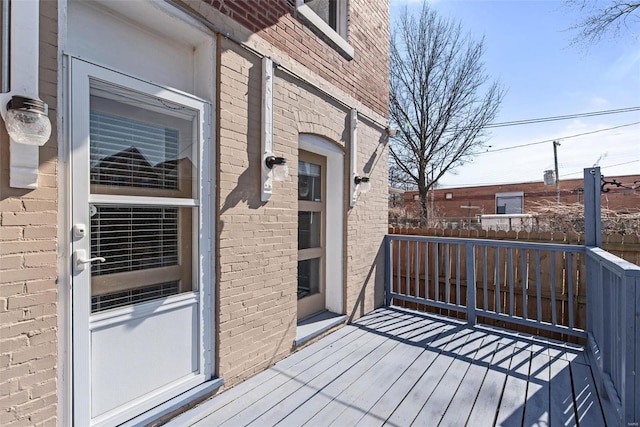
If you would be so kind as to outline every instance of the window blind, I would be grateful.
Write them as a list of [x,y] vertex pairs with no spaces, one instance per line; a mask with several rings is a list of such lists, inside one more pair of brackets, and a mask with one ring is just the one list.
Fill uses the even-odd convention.
[[92,296],[92,313],[103,311],[128,305],[152,300],[173,295],[179,293],[179,283],[175,281],[150,286],[102,295]]
[[91,218],[91,257],[105,257],[105,262],[92,264],[92,275],[95,276],[177,265],[179,260],[179,217],[178,208],[157,207],[105,206],[95,206],[95,212]]

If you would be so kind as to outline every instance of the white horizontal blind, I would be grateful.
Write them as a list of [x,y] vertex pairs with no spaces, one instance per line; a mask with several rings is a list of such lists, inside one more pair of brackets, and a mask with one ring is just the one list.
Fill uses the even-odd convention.
[[179,293],[179,285],[178,281],[174,281],[165,283],[117,292],[114,292],[109,294],[92,296],[92,311],[93,313],[137,303],[143,302],[172,295]]
[[106,262],[92,264],[92,276],[95,276],[177,265],[179,258],[179,215],[178,208],[123,206],[101,206],[97,205],[91,220],[91,257],[104,257]]

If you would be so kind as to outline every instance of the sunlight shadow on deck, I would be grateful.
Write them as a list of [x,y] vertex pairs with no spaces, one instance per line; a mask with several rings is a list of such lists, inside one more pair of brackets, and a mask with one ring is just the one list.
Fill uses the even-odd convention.
[[581,425],[601,425],[602,412],[591,374],[581,347],[484,326],[471,326],[459,320],[401,309],[385,308],[374,312],[288,357],[270,369],[206,402],[168,424],[174,426],[299,425],[370,426],[443,425],[493,426],[552,425],[566,426]]

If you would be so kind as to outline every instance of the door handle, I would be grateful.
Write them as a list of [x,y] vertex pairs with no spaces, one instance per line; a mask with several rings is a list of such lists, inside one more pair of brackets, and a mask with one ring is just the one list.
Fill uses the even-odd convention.
[[85,269],[85,265],[91,263],[95,261],[105,262],[107,260],[103,257],[96,257],[88,259],[85,259],[86,255],[86,250],[76,250],[74,253],[74,265],[76,271],[82,271]]

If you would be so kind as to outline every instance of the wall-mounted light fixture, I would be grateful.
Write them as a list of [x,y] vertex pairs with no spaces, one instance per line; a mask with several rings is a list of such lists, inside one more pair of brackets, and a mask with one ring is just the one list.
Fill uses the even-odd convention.
[[398,129],[390,126],[387,126],[385,129],[388,136],[388,137],[392,138],[396,136],[398,133]]
[[40,146],[44,145],[50,137],[51,133],[51,125],[48,115],[48,105],[41,100],[27,97],[13,95],[6,106],[6,110],[2,110],[2,116],[5,122],[8,133],[12,141],[21,144]]
[[267,156],[265,160],[265,166],[271,170],[272,178],[275,181],[285,181],[288,177],[288,167],[286,159],[283,157]]
[[[0,96],[0,114],[4,121],[10,138],[9,185],[15,188],[37,188],[39,161],[39,147],[47,142],[51,134],[51,123],[48,117],[48,105],[40,100],[38,95],[39,79],[39,0],[11,0],[9,4],[10,10],[10,23],[6,29],[7,20],[3,21],[3,38],[8,36],[10,43],[9,68],[3,63],[3,92]],[[11,86],[9,91],[5,84],[7,73],[10,73]]]
[[371,189],[371,187],[370,178],[365,176],[357,176],[357,174],[354,178],[354,183],[356,186],[356,191],[362,193],[368,193]]

